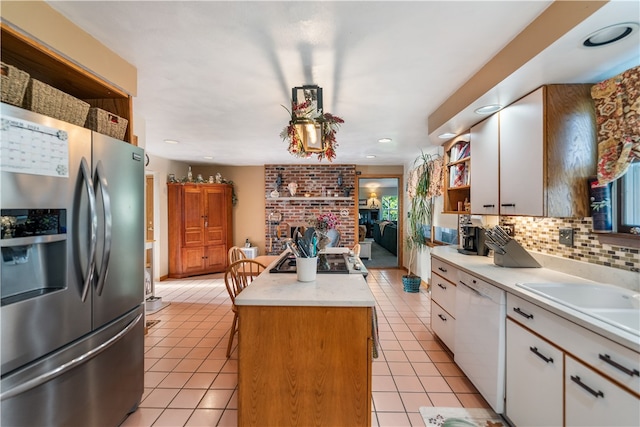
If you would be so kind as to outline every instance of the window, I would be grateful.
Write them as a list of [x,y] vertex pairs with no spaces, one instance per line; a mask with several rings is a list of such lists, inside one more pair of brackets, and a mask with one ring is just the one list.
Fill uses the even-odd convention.
[[616,181],[617,189],[617,212],[616,217],[618,226],[616,230],[620,233],[631,233],[634,227],[640,227],[640,161],[636,159],[630,166],[626,174]]
[[398,221],[398,196],[382,196],[382,219],[390,221]]

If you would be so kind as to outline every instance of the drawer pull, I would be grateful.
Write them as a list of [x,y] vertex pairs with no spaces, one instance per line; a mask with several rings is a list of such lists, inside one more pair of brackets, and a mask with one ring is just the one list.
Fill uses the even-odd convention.
[[438,287],[439,287],[444,290],[448,289],[447,288],[447,287],[440,283],[438,283]]
[[502,207],[514,207],[516,206],[515,203],[504,203],[506,204],[501,204]]
[[529,314],[523,311],[518,307],[514,307],[513,310],[515,312],[524,317],[528,319],[533,319],[534,317],[534,315],[533,314]]
[[446,271],[448,270],[444,268],[439,266],[438,269],[440,271],[444,273],[448,272]]
[[493,204],[485,204],[483,205],[482,206],[482,207],[487,208],[491,207],[492,208],[496,206]]
[[604,398],[604,394],[601,390],[596,391],[587,385],[582,382],[579,376],[570,376],[570,377],[572,381],[597,398],[600,397]]
[[640,376],[640,372],[636,369],[631,369],[627,368],[612,360],[610,356],[607,354],[603,355],[599,353],[599,359],[603,361],[620,370],[626,374],[630,376]]
[[447,320],[447,318],[441,314],[438,314],[438,316],[441,320],[446,322]]
[[549,359],[538,351],[537,347],[530,347],[530,351],[532,352],[539,357],[544,361],[547,363],[553,363],[553,359],[549,357]]

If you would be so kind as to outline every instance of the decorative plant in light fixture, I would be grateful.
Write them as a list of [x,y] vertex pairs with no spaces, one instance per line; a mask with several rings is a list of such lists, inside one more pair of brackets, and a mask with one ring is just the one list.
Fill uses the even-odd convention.
[[[326,159],[331,162],[336,156],[335,150],[337,146],[336,135],[340,125],[345,121],[341,118],[331,114],[322,112],[322,89],[316,86],[304,86],[292,89],[292,107],[291,112],[285,107],[291,118],[288,124],[280,134],[281,138],[288,143],[288,151],[296,157],[307,158],[317,153],[318,160]],[[296,92],[299,88],[305,95],[305,101],[298,104]]]

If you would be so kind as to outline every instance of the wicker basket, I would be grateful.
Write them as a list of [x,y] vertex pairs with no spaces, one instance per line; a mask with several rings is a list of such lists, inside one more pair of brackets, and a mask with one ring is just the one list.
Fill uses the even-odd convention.
[[125,134],[128,122],[128,120],[109,112],[92,106],[89,111],[85,125],[88,128],[100,133],[122,140],[124,139]]
[[24,107],[32,111],[57,119],[81,126],[85,124],[90,105],[87,103],[48,85],[35,79],[31,78],[27,87],[24,103]]
[[403,287],[404,291],[407,292],[415,293],[419,292],[421,283],[421,278],[418,276],[411,276],[405,275],[402,277]]
[[28,73],[6,63],[0,61],[1,87],[1,101],[10,104],[18,106],[22,106],[25,93],[30,77]]

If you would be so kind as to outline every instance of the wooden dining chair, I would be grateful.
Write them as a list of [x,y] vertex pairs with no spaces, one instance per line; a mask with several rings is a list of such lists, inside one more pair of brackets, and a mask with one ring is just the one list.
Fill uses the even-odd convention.
[[246,254],[242,251],[240,247],[236,246],[232,246],[229,250],[228,253],[229,265],[230,265],[234,262],[240,260],[247,259]]
[[233,340],[234,336],[238,330],[238,319],[237,308],[235,304],[235,298],[267,267],[261,263],[251,259],[241,259],[230,264],[225,273],[225,284],[232,303],[232,310],[234,315],[230,331],[230,335],[228,345],[226,356],[230,357]]

